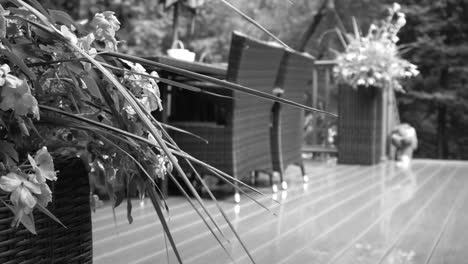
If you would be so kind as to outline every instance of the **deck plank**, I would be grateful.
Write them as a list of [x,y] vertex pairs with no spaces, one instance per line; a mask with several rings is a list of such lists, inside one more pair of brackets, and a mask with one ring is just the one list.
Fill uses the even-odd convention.
[[[391,162],[375,166],[354,166],[306,164],[306,170],[311,178],[309,184],[303,184],[296,172],[286,176],[290,186],[289,190],[274,194],[267,188],[261,188],[269,197],[254,196],[275,212],[275,217],[245,197],[238,206],[230,198],[219,202],[252,254],[257,263],[376,263],[385,252],[389,253],[381,263],[388,263],[405,254],[413,252],[412,263],[424,263],[458,194],[464,192],[461,202],[440,238],[430,263],[462,263],[468,256],[464,248],[468,248],[468,197],[466,189],[468,185],[468,162],[444,162],[429,160],[415,160],[410,172],[396,168]],[[101,208],[93,215],[94,263],[166,263],[166,246],[159,221],[149,203],[139,206],[135,203],[134,224],[127,225],[125,208],[117,208],[116,214],[118,226],[114,226],[112,214],[110,208]],[[170,226],[184,262],[189,264],[208,263],[232,263],[203,223],[182,197],[170,197],[168,201],[171,211]],[[207,207],[217,220],[230,243],[224,243],[227,250],[237,263],[250,263],[247,256],[228,228],[212,201],[206,200]],[[173,253],[169,250],[169,263],[176,263]],[[272,202],[271,197],[281,201],[281,205]]]
[[447,228],[443,234],[439,243],[435,249],[434,254],[428,263],[435,264],[466,263],[468,256],[468,203],[468,183],[465,178],[468,178],[468,166],[462,164],[459,171],[459,177],[465,179],[463,186],[463,196],[460,205],[456,205],[456,210],[453,216],[449,220]]

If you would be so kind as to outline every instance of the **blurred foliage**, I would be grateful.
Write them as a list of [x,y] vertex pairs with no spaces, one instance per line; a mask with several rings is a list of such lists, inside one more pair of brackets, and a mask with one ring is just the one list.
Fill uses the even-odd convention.
[[401,99],[402,118],[415,125],[421,138],[422,144],[418,154],[420,156],[434,158],[468,159],[468,112],[467,68],[468,50],[466,44],[468,40],[468,0],[422,1],[406,0],[401,2],[408,15],[408,25],[402,31],[401,42],[407,46],[406,57],[418,65],[422,75],[409,84],[409,93]]
[[[56,1],[48,0],[48,7],[72,12],[77,18],[88,19],[97,12],[108,10],[114,11],[117,17],[122,23],[122,27],[117,35],[119,39],[123,39],[127,42],[120,46],[119,51],[140,56],[148,56],[164,54],[171,44],[172,24],[172,10],[163,3],[147,0],[101,0],[75,1],[79,7],[73,6],[67,1]],[[199,58],[205,53],[204,57],[209,61],[219,62],[227,59],[229,48],[231,32],[237,30],[264,40],[269,40],[268,36],[236,14],[219,1],[206,1],[201,7],[195,10],[183,5],[180,11],[179,32],[180,39],[192,50],[196,52]],[[302,32],[311,19],[319,3],[315,1],[300,0],[288,1],[278,0],[266,1],[232,0],[231,3],[264,26],[288,44],[297,42]]]

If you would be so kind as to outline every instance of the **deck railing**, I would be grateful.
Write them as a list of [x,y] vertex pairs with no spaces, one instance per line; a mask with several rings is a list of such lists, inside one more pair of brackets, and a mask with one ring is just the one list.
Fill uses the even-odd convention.
[[[333,79],[332,72],[336,61],[328,60],[316,60],[312,69],[312,83],[309,87],[310,91],[305,91],[308,98],[305,103],[312,107],[336,113],[337,111],[337,102],[335,86]],[[305,142],[306,147],[303,150],[315,152],[323,152],[326,148],[327,152],[334,149],[334,143],[330,133],[333,133],[333,129],[336,125],[336,118],[331,117],[316,113],[307,113],[305,123]],[[332,132],[328,130],[332,128]]]

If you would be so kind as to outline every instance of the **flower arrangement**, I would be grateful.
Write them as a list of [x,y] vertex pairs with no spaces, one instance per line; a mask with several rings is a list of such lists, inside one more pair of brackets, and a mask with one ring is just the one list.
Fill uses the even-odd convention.
[[418,75],[419,73],[416,66],[400,57],[397,43],[399,39],[397,35],[399,31],[406,23],[405,14],[400,11],[401,8],[399,4],[395,3],[388,10],[389,15],[377,25],[371,24],[367,35],[362,37],[355,20],[353,20],[354,34],[346,34],[347,44],[343,41],[346,48],[344,52],[337,54],[336,63],[334,70],[334,74],[338,82],[347,84],[354,88],[361,86],[367,87],[374,86],[372,87],[389,88],[398,91],[403,91],[400,81],[401,79]]

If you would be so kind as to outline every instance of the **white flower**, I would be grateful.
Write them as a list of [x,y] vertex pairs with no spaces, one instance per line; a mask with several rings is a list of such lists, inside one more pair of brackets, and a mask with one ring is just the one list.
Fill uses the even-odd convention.
[[63,25],[60,28],[60,30],[63,36],[68,39],[71,43],[76,44],[78,43],[78,39],[76,35],[70,31],[70,30],[67,26]]
[[406,23],[405,15],[402,13],[397,13],[398,18],[396,22],[396,26],[399,28],[403,27]]
[[116,51],[117,47],[117,41],[115,37],[115,33],[120,27],[120,23],[114,15],[114,12],[106,11],[102,13],[97,13],[93,19],[92,23],[95,28],[95,34],[98,40],[104,41],[106,46],[106,50]]
[[[15,76],[8,74],[7,73],[4,79],[0,78],[0,82],[5,83],[1,90],[0,109],[6,111],[12,109],[15,113],[15,115],[26,115],[29,113],[33,114],[34,118],[39,119],[39,112],[38,103],[35,97],[31,93],[30,88],[27,81],[19,79]],[[6,70],[5,66],[2,70]]]
[[35,155],[33,159],[28,153],[28,159],[31,165],[35,171],[36,173],[36,178],[37,182],[42,183],[46,181],[46,179],[55,181],[57,179],[52,157],[48,152],[46,147],[44,147],[39,150],[38,150]]
[[23,210],[27,214],[29,214],[37,203],[37,199],[32,194],[41,194],[41,189],[40,184],[29,181],[21,175],[14,172],[10,172],[5,176],[0,176],[0,188],[7,192],[11,193],[10,199],[14,206]]

